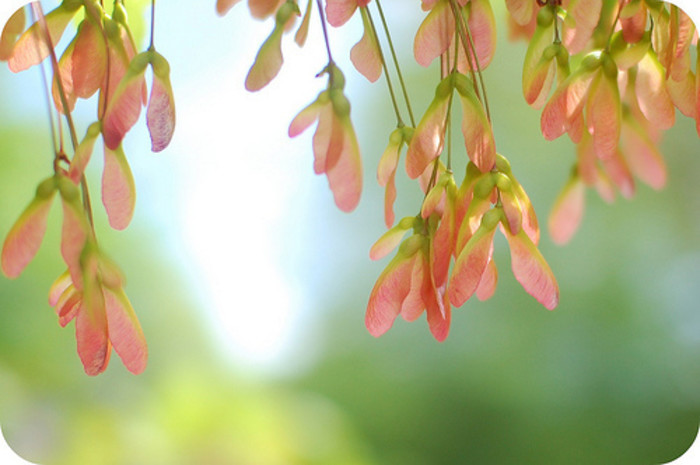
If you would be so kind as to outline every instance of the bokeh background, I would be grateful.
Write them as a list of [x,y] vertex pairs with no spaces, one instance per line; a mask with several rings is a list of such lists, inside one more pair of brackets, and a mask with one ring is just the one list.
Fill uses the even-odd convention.
[[[252,20],[242,2],[224,18],[216,17],[212,2],[158,2],[155,46],[170,60],[179,121],[173,144],[162,154],[151,154],[143,119],[124,142],[136,180],[138,199],[135,220],[125,232],[109,230],[104,212],[95,208],[100,246],[120,264],[128,279],[127,291],[149,339],[149,367],[140,377],[128,374],[115,354],[107,372],[93,379],[85,376],[76,353],[73,325],[61,329],[47,301],[48,287],[63,269],[59,252],[60,208],[52,210],[48,234],[36,259],[18,280],[0,279],[0,424],[10,446],[29,461],[45,464],[408,464],[658,464],[679,457],[697,435],[700,405],[700,145],[693,121],[681,116],[661,145],[669,166],[670,184],[660,193],[638,184],[636,198],[607,205],[589,191],[583,225],[569,246],[555,248],[545,233],[540,248],[560,281],[561,303],[553,313],[545,310],[523,291],[510,272],[507,243],[497,239],[495,257],[501,271],[497,294],[488,302],[471,301],[454,312],[451,334],[444,343],[434,342],[423,319],[411,324],[401,320],[383,337],[375,340],[364,328],[364,311],[372,284],[388,261],[370,262],[368,248],[383,232],[383,190],[374,182],[376,164],[395,122],[383,79],[371,86],[350,65],[347,52],[362,33],[359,18],[330,34],[335,57],[346,75],[365,166],[365,190],[358,210],[348,215],[335,209],[325,178],[312,175],[311,133],[289,141],[285,132],[292,117],[326,85],[314,76],[326,64],[318,23],[312,21],[309,43],[301,52],[288,36],[284,42],[285,68],[269,87],[254,95],[242,90],[246,72],[273,23]],[[535,204],[542,225],[575,160],[570,141],[545,142],[539,131],[539,114],[523,103],[519,72],[526,44],[508,42],[502,1],[493,4],[499,26],[497,57],[485,73],[497,144]],[[41,78],[37,69],[13,76],[3,65],[0,70],[0,234],[4,236],[32,196],[37,183],[51,173],[51,148]],[[437,85],[437,68],[423,69],[412,63],[412,39],[424,13],[405,11],[400,2],[384,2],[417,114],[425,110]],[[416,214],[422,194],[401,174],[397,217]],[[142,46],[146,43],[144,2],[128,2]],[[99,146],[88,178],[98,208],[101,165]],[[94,119],[94,101],[77,108],[80,134]]]

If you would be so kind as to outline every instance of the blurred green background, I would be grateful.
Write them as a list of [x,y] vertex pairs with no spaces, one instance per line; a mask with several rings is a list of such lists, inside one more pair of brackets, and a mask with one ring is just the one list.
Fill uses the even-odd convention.
[[[657,464],[677,458],[696,437],[700,413],[700,145],[693,121],[681,116],[661,145],[669,166],[670,184],[660,193],[640,184],[632,201],[619,199],[610,207],[589,191],[583,225],[569,246],[557,248],[544,233],[541,249],[560,282],[561,302],[555,312],[547,312],[523,291],[510,272],[508,246],[500,236],[495,251],[501,279],[495,296],[487,302],[471,301],[455,311],[449,339],[435,343],[423,318],[411,325],[401,320],[383,337],[374,340],[364,328],[364,311],[372,284],[388,261],[370,262],[368,248],[383,232],[383,190],[374,182],[376,164],[395,123],[383,80],[373,86],[363,80],[344,57],[362,32],[356,17],[346,29],[330,31],[334,50],[345,75],[365,164],[365,189],[360,207],[349,216],[336,210],[324,178],[312,175],[310,133],[292,141],[286,140],[286,124],[325,84],[312,77],[325,65],[318,26],[313,22],[307,51],[285,42],[285,67],[271,87],[251,96],[242,90],[245,74],[272,23],[252,21],[242,3],[225,18],[216,18],[212,4],[185,8],[160,1],[156,45],[171,63],[178,108],[178,129],[172,146],[163,154],[151,155],[142,120],[125,142],[139,192],[135,222],[124,232],[109,231],[104,213],[97,209],[99,243],[126,271],[128,292],[149,341],[148,370],[136,378],[124,369],[115,353],[107,372],[93,379],[85,376],[76,353],[73,325],[62,329],[47,302],[48,287],[64,269],[58,252],[60,212],[52,210],[48,234],[37,257],[18,280],[0,279],[0,424],[10,445],[27,460],[44,464],[629,464]],[[539,113],[526,106],[521,95],[520,70],[526,44],[507,42],[502,2],[493,2],[500,28],[496,59],[485,73],[498,145],[532,199],[542,225],[575,157],[569,140],[546,143],[539,132]],[[0,234],[5,235],[33,194],[36,184],[51,173],[51,153],[40,77],[36,69],[16,76],[0,68]],[[423,14],[406,15],[396,1],[385,4],[417,113],[425,110],[432,96],[438,69],[423,70],[410,63],[412,38]],[[397,217],[414,215],[421,199],[418,189],[400,174]],[[101,159],[99,147],[88,179],[98,200]],[[81,134],[95,111],[88,104],[77,109]]]

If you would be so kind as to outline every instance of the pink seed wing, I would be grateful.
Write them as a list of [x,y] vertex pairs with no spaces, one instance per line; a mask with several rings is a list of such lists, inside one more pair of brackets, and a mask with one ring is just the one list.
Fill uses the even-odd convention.
[[[120,144],[126,134],[137,121],[141,110],[141,98],[143,79],[148,62],[148,56],[144,52],[133,59],[128,70],[111,96],[103,121],[103,133],[105,145],[111,150],[115,150]],[[110,74],[117,72],[111,68],[115,60],[110,60]]]
[[[8,66],[11,71],[16,73],[24,70],[43,61],[49,54],[49,49],[45,41],[44,35],[40,28],[38,23],[35,23],[21,35],[15,44],[11,55],[8,60]],[[65,29],[77,11],[77,9],[70,11],[62,5],[45,15],[46,23],[51,41],[54,46],[58,43]]]
[[553,242],[559,245],[566,244],[572,238],[579,226],[583,215],[585,203],[585,186],[579,177],[575,176],[569,180],[562,191],[557,198],[549,218],[548,225],[549,232]]
[[413,227],[414,222],[414,218],[407,217],[403,219],[395,226],[381,236],[373,245],[370,250],[370,258],[373,260],[378,260],[384,257],[398,246],[401,242],[407,231]]
[[342,148],[337,162],[330,168],[326,172],[330,188],[333,193],[336,205],[344,212],[349,212],[355,209],[360,199],[362,188],[362,166],[359,147],[350,119],[346,116],[340,122],[342,129]]
[[364,32],[361,39],[351,50],[350,57],[353,64],[360,73],[371,82],[376,82],[382,74],[382,64],[381,53],[377,39],[373,32],[366,9],[361,9],[364,27]]
[[282,67],[283,61],[281,46],[281,42],[284,30],[282,25],[276,24],[273,31],[263,44],[257,54],[255,60],[246,77],[245,86],[248,91],[257,91],[268,85],[277,75]]
[[505,234],[509,244],[511,253],[511,264],[514,275],[523,288],[547,309],[552,310],[559,304],[559,288],[555,277],[546,261],[537,248],[523,231],[516,235],[512,235],[506,230]]
[[552,42],[552,31],[553,27],[538,27],[529,44],[524,61],[522,77],[522,82],[523,92],[526,102],[536,109],[540,109],[545,104],[554,79],[556,65],[553,58],[550,60],[545,60],[543,56],[544,51]]
[[644,182],[653,188],[658,190],[662,188],[666,185],[667,177],[667,170],[665,162],[662,155],[655,144],[649,137],[642,127],[634,122],[630,122],[630,124],[623,125],[622,134],[622,143],[623,153],[631,171],[635,175]]
[[582,52],[592,36],[593,32],[599,21],[603,4],[603,0],[571,0],[567,10],[569,14],[574,21],[570,23],[565,20],[563,30],[563,42],[570,54],[574,55]]
[[111,150],[105,146],[104,153],[104,169],[102,179],[102,201],[105,207],[110,225],[115,229],[122,230],[128,226],[133,216],[136,196],[134,180],[126,157],[120,144],[116,150]]
[[443,53],[448,48],[454,37],[454,32],[455,22],[447,0],[440,0],[431,10],[420,26],[416,34],[414,42],[414,55],[417,62],[421,65],[425,67],[429,66],[432,61]]
[[86,280],[86,285],[83,295],[83,300],[77,312],[76,323],[77,350],[85,371],[90,376],[94,376],[103,372],[108,364],[111,350],[111,346],[108,337],[108,329],[105,311],[105,303],[103,293],[97,281]]
[[63,220],[61,242],[61,253],[71,275],[71,279],[78,290],[82,289],[82,275],[80,261],[80,257],[86,242],[88,235],[89,228],[85,214],[79,201],[67,201],[62,197]]
[[695,93],[696,89],[696,79],[695,75],[692,71],[688,70],[684,79],[677,81],[667,78],[666,85],[670,97],[675,107],[679,109],[681,113],[690,118],[695,118],[696,114],[696,97]]
[[339,27],[346,23],[352,16],[357,8],[358,4],[357,0],[328,0],[326,3],[326,16],[329,24],[335,27]]
[[25,28],[26,17],[25,16],[25,9],[23,5],[8,19],[3,28],[2,33],[0,36],[0,61],[7,61],[12,54],[16,41],[23,32]]
[[476,290],[481,280],[489,260],[492,243],[495,232],[495,227],[490,229],[480,227],[466,244],[458,256],[454,266],[448,288],[449,300],[454,307],[460,307],[471,297]]
[[223,16],[237,3],[241,0],[217,0],[216,7],[216,11],[218,15]]
[[288,137],[295,137],[303,132],[318,119],[321,110],[324,106],[317,99],[299,112],[291,122],[288,131]]
[[402,304],[411,289],[411,276],[416,254],[407,257],[398,254],[390,263],[379,277],[370,295],[365,320],[366,327],[373,336],[378,337],[383,334],[392,326],[395,319],[401,311]]
[[79,28],[71,58],[71,70],[74,93],[78,97],[86,99],[92,96],[104,83],[107,67],[107,51],[102,33],[99,27],[94,24],[91,19],[85,18]]
[[443,146],[446,120],[449,101],[449,97],[436,96],[419,123],[415,131],[408,148],[406,158],[406,170],[410,178],[414,179],[421,175],[432,161],[439,156]]
[[511,16],[518,25],[524,26],[528,24],[532,18],[535,2],[528,0],[505,0],[506,6]]
[[651,50],[638,64],[638,69],[635,89],[637,94],[639,106],[645,117],[655,126],[661,129],[667,129],[674,125],[675,119],[675,111],[673,103],[667,89],[664,76],[665,72],[661,64]]
[[476,290],[476,296],[481,301],[489,300],[495,292],[498,281],[498,270],[492,257],[488,263]]
[[[494,13],[489,0],[469,0],[470,5],[468,23],[475,47],[477,60],[471,59],[475,70],[478,66],[482,70],[486,69],[492,60],[495,52],[496,44],[496,23]],[[470,52],[469,57],[473,56]]]
[[275,13],[278,7],[283,0],[248,0],[248,5],[252,16],[259,19],[263,19],[268,17]]
[[387,228],[391,228],[393,224],[395,219],[395,215],[393,210],[393,206],[397,196],[397,192],[395,184],[395,170],[390,176],[385,186],[384,210],[384,214],[385,224]]
[[167,62],[161,55],[155,55],[153,61],[153,82],[146,115],[147,125],[151,139],[153,152],[159,152],[165,149],[169,145],[174,133],[176,118],[174,97],[169,75],[170,68]]
[[619,91],[616,80],[609,77],[601,72],[591,86],[586,118],[590,133],[592,134],[595,153],[601,159],[606,159],[614,155],[617,149],[620,136],[621,124],[621,108]]
[[487,118],[480,101],[472,91],[470,87],[465,93],[460,93],[460,100],[462,104],[463,115],[462,126],[462,131],[468,156],[481,172],[485,172],[489,171],[494,167],[496,155],[495,143],[492,131],[491,125]]
[[101,131],[101,126],[99,122],[95,122],[89,127],[84,138],[80,143],[71,162],[68,174],[68,177],[77,185],[80,181],[85,169],[91,158],[96,140]]
[[147,363],[148,351],[146,341],[141,326],[130,302],[122,289],[111,290],[105,288],[104,292],[106,315],[109,331],[109,338],[115,350],[128,370],[134,374],[139,374],[144,371]]
[[2,251],[2,269],[6,276],[13,278],[18,277],[24,269],[35,256],[42,242],[47,227],[47,219],[54,194],[46,198],[36,197],[22,213],[9,232],[5,240]]

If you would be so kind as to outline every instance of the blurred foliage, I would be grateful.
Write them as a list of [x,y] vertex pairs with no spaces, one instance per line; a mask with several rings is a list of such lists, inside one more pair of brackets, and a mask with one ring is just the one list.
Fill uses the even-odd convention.
[[[256,379],[221,356],[201,320],[204,310],[193,296],[167,242],[146,223],[138,223],[125,234],[100,230],[101,239],[126,272],[129,292],[150,343],[149,367],[143,375],[134,378],[117,362],[98,378],[86,378],[77,358],[72,326],[60,329],[46,299],[48,286],[61,271],[58,216],[54,210],[47,238],[36,259],[18,280],[0,279],[0,421],[9,443],[28,460],[48,464],[404,464],[658,464],[680,456],[695,436],[700,416],[700,188],[700,146],[693,122],[681,117],[662,145],[669,165],[670,185],[659,193],[640,185],[635,200],[606,205],[590,191],[583,227],[568,247],[555,249],[545,235],[542,248],[562,287],[561,305],[554,313],[543,310],[512,278],[505,242],[496,242],[496,259],[502,272],[498,292],[489,302],[471,302],[454,312],[451,334],[444,344],[434,342],[423,320],[409,325],[399,320],[388,334],[375,341],[363,327],[364,306],[372,284],[387,262],[369,263],[367,248],[382,232],[382,193],[371,174],[394,121],[381,83],[370,88],[346,66],[353,95],[353,115],[366,159],[367,189],[357,213],[347,217],[332,209],[314,211],[302,246],[309,250],[297,273],[308,277],[309,316],[319,328],[311,343],[318,357],[310,367],[286,378]],[[574,160],[573,146],[564,140],[546,143],[539,133],[539,114],[525,105],[520,94],[519,68],[526,45],[505,43],[501,27],[498,54],[485,75],[494,114],[496,142],[532,198],[542,223]],[[0,99],[0,233],[4,235],[51,166],[44,120],[14,119],[9,97]],[[399,182],[398,216],[415,214],[420,196],[411,183]],[[407,76],[409,89],[425,91],[413,104],[423,111],[435,85],[416,70]],[[0,72],[0,88],[4,89],[10,78],[5,69]]]

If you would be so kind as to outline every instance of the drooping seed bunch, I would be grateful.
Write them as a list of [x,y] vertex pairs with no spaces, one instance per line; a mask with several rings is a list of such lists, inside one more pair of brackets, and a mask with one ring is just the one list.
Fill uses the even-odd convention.
[[[19,9],[6,25],[0,43],[1,59],[7,61],[10,71],[19,72],[43,63],[48,57],[51,74],[50,92],[57,117],[51,117],[53,142],[52,175],[39,184],[35,197],[8,233],[1,255],[2,270],[9,278],[17,277],[36,254],[46,230],[48,213],[56,193],[60,195],[63,213],[61,253],[67,268],[51,287],[49,302],[55,309],[62,327],[75,320],[78,353],[87,374],[96,375],[106,370],[112,345],[130,372],[139,373],[146,368],[147,346],[140,324],[124,291],[124,279],[118,267],[98,246],[85,170],[90,161],[97,139],[102,136],[104,151],[104,165],[101,194],[110,225],[120,231],[128,226],[133,216],[135,205],[135,184],[121,141],[138,119],[143,106],[147,106],[146,119],[154,151],[162,151],[172,139],[175,122],[174,101],[167,60],[154,49],[152,29],[150,47],[139,54],[131,33],[123,0],[115,0],[110,15],[97,0],[65,0],[57,7],[45,15],[39,3],[33,3],[30,11],[35,22],[25,30],[26,9]],[[77,99],[90,99],[96,94],[96,121],[88,126],[84,138],[79,141],[72,115]],[[71,22],[82,15],[74,36],[58,59],[55,48]],[[144,75],[148,65],[153,69],[153,81],[149,92]],[[70,148],[63,143],[66,131],[70,139]]]

